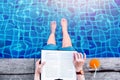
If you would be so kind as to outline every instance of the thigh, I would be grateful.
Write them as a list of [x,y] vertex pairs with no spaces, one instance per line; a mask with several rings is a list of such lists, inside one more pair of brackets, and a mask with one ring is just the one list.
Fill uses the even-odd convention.
[[70,47],[59,48],[59,50],[66,51],[76,51],[72,46],[68,46]]
[[53,44],[49,44],[45,46],[44,45],[43,50],[58,50],[58,46]]

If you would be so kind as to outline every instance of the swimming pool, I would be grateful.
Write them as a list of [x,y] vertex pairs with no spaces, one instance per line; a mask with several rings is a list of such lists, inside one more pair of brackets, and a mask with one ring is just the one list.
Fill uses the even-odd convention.
[[0,0],[0,58],[39,58],[40,56],[40,52],[43,46],[46,45],[46,42],[48,38],[50,31],[50,22],[54,20],[57,21],[57,26],[56,37],[57,43],[60,47],[62,43],[62,37],[60,21],[63,17],[67,19],[69,28],[68,29],[70,36],[72,40],[73,46],[77,51],[82,52],[86,52],[88,58],[89,57],[120,57],[120,1],[118,0]]

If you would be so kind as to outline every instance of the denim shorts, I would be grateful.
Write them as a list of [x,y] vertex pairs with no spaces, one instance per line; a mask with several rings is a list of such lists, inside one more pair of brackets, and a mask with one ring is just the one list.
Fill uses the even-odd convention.
[[45,46],[44,45],[43,50],[56,50],[69,51],[75,51],[75,50],[72,46],[61,48],[60,49],[57,45],[51,44],[49,44]]

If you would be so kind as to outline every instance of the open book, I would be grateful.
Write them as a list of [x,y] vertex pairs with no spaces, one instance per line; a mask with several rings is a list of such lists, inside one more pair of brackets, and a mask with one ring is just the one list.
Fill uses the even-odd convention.
[[74,69],[73,60],[73,53],[76,51],[63,51],[49,50],[42,50],[41,55],[42,55],[41,58],[42,63],[44,60],[46,63],[43,67],[41,74],[41,80],[76,80],[75,67]]

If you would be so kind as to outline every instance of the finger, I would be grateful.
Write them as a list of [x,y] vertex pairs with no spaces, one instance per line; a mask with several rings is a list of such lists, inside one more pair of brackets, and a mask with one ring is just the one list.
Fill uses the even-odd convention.
[[86,60],[86,53],[84,53],[84,60]]
[[40,65],[41,69],[45,64],[45,62],[41,63],[41,67]]
[[41,64],[41,60],[39,60],[39,64]]
[[76,53],[78,54],[78,59],[82,58],[81,57],[80,53]]
[[79,53],[75,53],[77,54],[77,58],[80,59]]
[[78,55],[79,54],[75,53],[75,60],[78,61]]
[[82,59],[83,57],[82,53],[78,53],[80,54],[80,58]]

